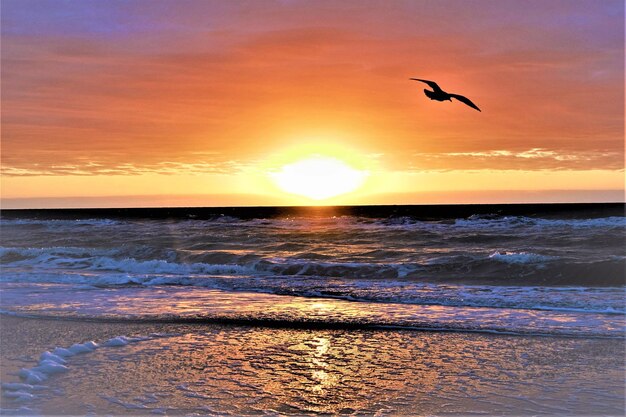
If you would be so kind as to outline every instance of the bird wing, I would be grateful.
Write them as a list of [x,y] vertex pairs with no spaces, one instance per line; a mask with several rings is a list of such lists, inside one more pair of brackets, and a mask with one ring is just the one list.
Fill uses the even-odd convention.
[[413,80],[422,82],[428,84],[434,91],[438,92],[442,92],[443,90],[438,86],[436,82],[432,81],[414,78],[410,78],[410,80]]
[[480,112],[481,110],[469,99],[463,96],[455,94],[449,94],[449,96],[456,99],[473,108],[479,111]]

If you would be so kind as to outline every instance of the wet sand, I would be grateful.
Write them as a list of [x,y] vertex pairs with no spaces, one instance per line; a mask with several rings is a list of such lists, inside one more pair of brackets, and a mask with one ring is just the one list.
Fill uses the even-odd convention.
[[27,319],[2,315],[0,321],[2,382],[20,382],[16,374],[20,368],[35,366],[41,352],[91,340],[101,343],[116,336],[145,336],[153,333],[170,334],[118,347],[104,347],[68,359],[68,372],[51,376],[45,383],[48,388],[35,392],[37,398],[23,403],[3,396],[2,407],[6,415],[19,408],[47,415],[95,415],[178,414],[192,415],[327,414],[380,415],[520,415],[543,414],[580,415],[622,415],[624,408],[624,340],[616,340],[513,336],[446,332],[296,329],[202,324],[122,323]]

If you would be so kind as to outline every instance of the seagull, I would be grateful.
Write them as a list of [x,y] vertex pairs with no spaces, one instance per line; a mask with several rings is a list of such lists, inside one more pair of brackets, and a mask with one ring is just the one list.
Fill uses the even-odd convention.
[[425,83],[433,89],[433,91],[425,89],[424,90],[425,95],[432,100],[441,101],[451,101],[451,98],[454,98],[471,107],[479,111],[481,111],[471,100],[461,95],[448,93],[444,91],[440,88],[436,82],[427,80],[414,78],[409,79]]

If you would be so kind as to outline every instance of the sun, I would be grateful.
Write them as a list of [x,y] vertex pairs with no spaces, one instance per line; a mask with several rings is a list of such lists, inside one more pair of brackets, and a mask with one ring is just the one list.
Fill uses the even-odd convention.
[[368,173],[351,167],[348,163],[333,157],[318,155],[313,155],[283,166],[279,171],[269,174],[275,183],[285,192],[302,196],[315,200],[322,200],[351,192],[359,188],[367,177]]

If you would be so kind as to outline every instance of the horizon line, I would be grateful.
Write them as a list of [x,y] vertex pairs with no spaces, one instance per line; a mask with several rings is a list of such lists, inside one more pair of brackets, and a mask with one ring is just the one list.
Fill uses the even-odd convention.
[[219,207],[326,207],[349,206],[390,206],[423,205],[531,204],[624,203],[626,198],[624,189],[564,190],[467,190],[445,191],[425,191],[417,193],[383,193],[368,195],[352,195],[348,194],[324,200],[307,200],[288,195],[273,196],[262,194],[174,194],[86,196],[42,197],[0,197],[0,209],[6,210],[17,209],[54,209],[119,208],[196,207],[200,208]]

